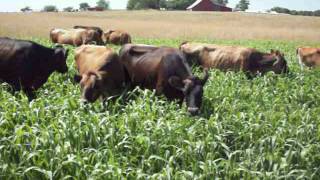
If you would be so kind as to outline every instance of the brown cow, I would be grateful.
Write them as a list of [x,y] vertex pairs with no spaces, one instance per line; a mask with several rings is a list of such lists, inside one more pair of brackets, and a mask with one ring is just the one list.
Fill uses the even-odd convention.
[[79,46],[83,44],[92,44],[90,43],[101,45],[103,44],[103,41],[101,37],[98,32],[94,30],[78,29],[52,29],[50,32],[50,37],[53,43],[66,44],[72,45],[75,46]]
[[192,115],[196,115],[199,111],[202,102],[203,88],[208,78],[208,72],[205,70],[205,78],[200,79],[192,74],[191,69],[188,65],[184,56],[178,49],[167,47],[159,47],[143,45],[139,45],[127,44],[122,47],[120,51],[120,60],[125,66],[132,84],[135,86],[139,86],[143,88],[151,89],[155,89],[157,94],[164,94],[169,100],[178,99],[181,104],[185,98],[189,113],[190,112]]
[[93,30],[97,31],[97,34],[98,32],[101,38],[103,35],[103,30],[99,27],[91,26],[87,26],[77,25],[72,28],[76,29],[80,29]]
[[301,47],[297,49],[297,54],[299,62],[301,69],[305,66],[309,68],[320,67],[320,48],[302,47]]
[[214,68],[219,69],[223,71],[243,71],[250,77],[259,73],[264,74],[267,72],[272,71],[277,74],[284,73],[288,72],[288,66],[283,54],[278,51],[271,50],[271,53],[264,53],[252,48],[241,47],[233,46],[227,46],[210,44],[194,43],[189,43],[187,42],[180,45],[180,49],[187,57],[188,61],[196,60],[196,62],[205,68]]
[[104,34],[106,40],[106,44],[107,43],[118,45],[123,45],[129,43],[131,43],[131,37],[128,33],[121,30],[110,30],[105,33]]
[[101,96],[105,98],[112,96],[119,95],[123,87],[125,78],[124,67],[120,64],[119,59],[117,54],[112,51],[112,49],[103,46],[87,45],[83,45],[75,49],[75,60],[79,75],[75,75],[75,81],[80,83],[82,91],[82,99],[89,102],[93,102]]
[[67,66],[66,61],[69,51],[60,46],[52,49],[43,46],[32,41],[18,40],[7,38],[0,38],[0,80],[4,81],[13,86],[13,90],[23,90],[31,101],[34,97],[35,99],[34,91],[40,88],[47,80],[51,74],[55,71],[62,73],[66,73],[68,69]]

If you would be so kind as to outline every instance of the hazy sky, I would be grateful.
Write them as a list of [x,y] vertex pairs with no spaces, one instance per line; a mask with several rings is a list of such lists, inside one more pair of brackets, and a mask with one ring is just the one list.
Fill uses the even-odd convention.
[[[33,9],[37,10],[41,9],[46,5],[56,5],[60,9],[65,7],[70,6],[78,8],[80,2],[88,2],[91,6],[95,5],[97,0],[0,0],[0,11],[5,12],[18,11],[25,6],[29,6]],[[251,4],[249,9],[255,11],[260,10],[264,10],[269,9],[276,6],[286,7],[290,9],[301,10],[315,10],[320,9],[320,0],[250,0]],[[112,9],[125,9],[128,0],[109,0]],[[228,6],[233,8],[240,0],[229,0]]]

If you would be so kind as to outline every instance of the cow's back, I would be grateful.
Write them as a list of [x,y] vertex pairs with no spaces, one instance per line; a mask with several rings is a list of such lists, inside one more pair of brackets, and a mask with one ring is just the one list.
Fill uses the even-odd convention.
[[249,67],[249,57],[253,50],[249,48],[238,47],[232,46],[217,46],[216,45],[215,50],[204,51],[202,56],[203,56],[201,64],[205,67],[208,68],[214,68],[219,69],[223,71],[241,71],[239,70],[247,71]]
[[302,66],[304,65],[308,67],[320,67],[320,48],[302,47],[297,49],[297,54],[300,65]]
[[31,52],[32,43],[31,43],[27,41],[22,41],[14,40],[7,38],[0,38],[0,78],[7,79],[13,79],[21,75],[25,70],[28,66],[25,64],[29,63],[27,62],[27,58]]
[[87,36],[86,35],[86,30],[84,29],[53,29],[50,34],[51,38],[54,43],[65,44],[73,45],[76,46],[80,46],[83,42],[83,37]]

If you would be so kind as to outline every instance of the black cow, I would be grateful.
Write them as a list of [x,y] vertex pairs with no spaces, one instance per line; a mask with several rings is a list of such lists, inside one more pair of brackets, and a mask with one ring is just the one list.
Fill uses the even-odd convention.
[[193,75],[182,52],[177,49],[168,47],[158,47],[143,45],[138,45],[128,44],[123,46],[119,53],[120,60],[125,66],[132,84],[148,89],[155,89],[157,94],[164,94],[169,99],[179,99],[181,104],[185,98],[189,113],[195,115],[199,112],[202,101],[203,91],[203,87],[208,79],[208,73],[205,69],[205,75],[203,79],[201,79]]
[[41,87],[47,80],[50,75],[55,71],[62,73],[66,73],[68,69],[66,62],[68,51],[61,46],[56,47],[52,49],[48,48],[36,43],[31,41],[11,39],[9,38],[0,38],[0,80],[6,82],[12,86],[14,90],[23,90],[27,95],[30,101],[35,98],[34,91]]

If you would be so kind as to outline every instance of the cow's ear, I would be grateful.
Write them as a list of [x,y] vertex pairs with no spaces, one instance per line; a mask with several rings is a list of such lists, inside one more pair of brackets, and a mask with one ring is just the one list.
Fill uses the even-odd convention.
[[74,80],[77,84],[78,83],[81,81],[82,77],[81,75],[76,75],[78,74],[74,75]]
[[168,81],[171,86],[179,90],[184,91],[184,88],[185,86],[182,80],[182,79],[177,76],[173,76],[169,78]]
[[317,53],[320,54],[320,49],[317,49]]

